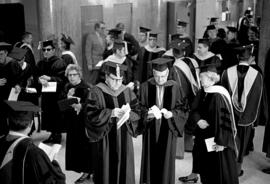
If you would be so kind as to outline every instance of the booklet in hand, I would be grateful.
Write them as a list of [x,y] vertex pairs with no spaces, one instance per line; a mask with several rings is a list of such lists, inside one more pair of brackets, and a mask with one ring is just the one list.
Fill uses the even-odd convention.
[[72,109],[71,105],[74,104],[75,104],[79,103],[79,99],[77,98],[69,98],[65,99],[58,101],[58,104],[60,111],[65,111],[69,109]]

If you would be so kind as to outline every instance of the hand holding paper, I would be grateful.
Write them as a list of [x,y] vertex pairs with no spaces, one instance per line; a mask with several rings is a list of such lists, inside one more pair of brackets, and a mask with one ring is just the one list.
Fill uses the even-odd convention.
[[152,106],[148,112],[148,114],[153,114],[156,119],[161,119],[162,115],[162,114],[159,108],[155,105],[153,106]]
[[126,103],[128,104],[122,106],[121,109],[121,110],[123,113],[121,117],[119,117],[119,121],[117,123],[117,129],[118,129],[129,119],[131,110],[129,103]]
[[47,82],[47,85],[43,85],[42,83],[42,92],[56,92],[57,84],[57,82]]
[[60,151],[61,145],[59,144],[54,144],[51,146],[45,144],[41,142],[38,147],[41,149],[47,154],[51,161],[54,160],[54,159],[59,151]]
[[163,108],[162,110],[161,108],[161,113],[162,113],[165,119],[169,119],[173,117],[173,116],[172,112],[167,110],[168,109]]

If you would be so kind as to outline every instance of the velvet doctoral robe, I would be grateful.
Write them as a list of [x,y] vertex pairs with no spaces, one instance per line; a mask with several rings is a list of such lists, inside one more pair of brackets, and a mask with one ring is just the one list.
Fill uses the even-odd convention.
[[[135,184],[134,155],[132,136],[136,136],[136,131],[139,118],[139,106],[135,94],[128,88],[123,85],[116,91],[111,90],[105,83],[100,83],[91,90],[89,101],[84,108],[86,112],[86,130],[89,141],[98,141],[98,146],[97,167],[95,177],[95,184]],[[113,108],[119,108],[128,103],[130,104],[131,110],[129,118],[118,130],[116,124],[118,120],[116,117],[111,117]]]
[[184,127],[187,117],[187,108],[182,101],[182,95],[176,82],[171,80],[167,81],[164,85],[163,107],[160,109],[165,108],[173,113],[173,117],[169,119],[165,119],[163,116],[161,120],[152,119],[147,121],[147,115],[148,111],[152,106],[157,104],[156,85],[154,78],[149,79],[149,80],[142,84],[141,89],[141,95],[140,93],[142,108],[142,116],[140,126],[143,136],[142,157],[140,183],[143,184],[175,184],[175,173],[176,141],[178,136],[182,136],[183,131]]
[[[212,183],[221,184],[238,184],[238,176],[236,163],[237,155],[237,150],[235,138],[236,134],[236,128],[234,122],[233,109],[228,99],[230,94],[227,94],[228,98],[224,95],[218,92],[214,92],[206,92],[201,98],[196,110],[194,110],[194,116],[196,123],[200,120],[206,120],[209,126],[202,130],[198,125],[195,131],[195,135],[194,146],[193,151],[196,155],[195,159],[196,163],[195,168],[200,175],[202,183],[208,184]],[[222,151],[216,152],[217,151],[208,152],[206,146],[205,139],[209,138],[214,138],[214,142],[218,145],[224,146],[226,148]],[[223,88],[223,92],[225,89],[220,86],[215,87]]]
[[[26,138],[22,140],[15,146],[13,154],[11,170],[4,167],[0,169],[0,183],[2,184],[10,182],[18,184],[22,184],[24,179],[24,184],[53,184],[51,183],[58,184],[65,184],[66,177],[62,171],[60,166],[56,160],[51,161],[44,151],[37,147],[30,138]],[[1,164],[6,153],[9,148],[15,141],[19,136],[12,135],[8,135],[0,139],[0,162]]]

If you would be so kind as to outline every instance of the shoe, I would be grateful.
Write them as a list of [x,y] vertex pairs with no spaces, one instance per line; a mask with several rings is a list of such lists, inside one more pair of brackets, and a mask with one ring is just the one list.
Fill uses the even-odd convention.
[[267,174],[270,174],[270,168],[265,168],[267,169],[262,169],[262,173],[263,172]]
[[75,184],[79,184],[82,183],[90,178],[90,175],[87,173],[83,173],[82,176],[75,181]]
[[182,182],[190,182],[197,183],[198,180],[198,176],[197,176],[193,178],[189,178],[189,176],[184,176],[186,177],[179,177],[178,180]]
[[238,176],[239,177],[243,176],[244,175],[244,171],[242,170],[241,170]]

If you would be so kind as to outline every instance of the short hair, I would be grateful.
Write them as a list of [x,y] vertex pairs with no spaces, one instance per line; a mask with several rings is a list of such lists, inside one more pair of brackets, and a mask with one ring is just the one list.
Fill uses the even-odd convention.
[[117,23],[116,25],[116,28],[122,31],[125,29],[125,25],[124,24],[120,22],[121,23]]
[[22,36],[22,40],[23,40],[30,36],[31,35],[33,34],[30,32],[24,32]]
[[71,44],[62,40],[61,40],[64,44],[64,49],[66,50],[70,50],[71,46]]
[[95,23],[94,26],[95,31],[96,30],[101,27],[101,24],[106,24],[102,21],[99,21]]
[[220,81],[220,75],[215,72],[211,71],[207,71],[202,73],[205,73],[207,75],[212,82],[216,83]]
[[66,69],[65,72],[65,76],[68,77],[68,73],[72,70],[76,70],[78,73],[81,79],[82,75],[82,71],[81,67],[77,64],[69,64]]
[[[16,118],[15,118],[12,116],[11,115],[8,119],[8,125],[10,129],[11,130],[18,131],[23,130],[30,126],[32,122],[32,120],[23,120]],[[29,112],[24,112],[27,113]]]

